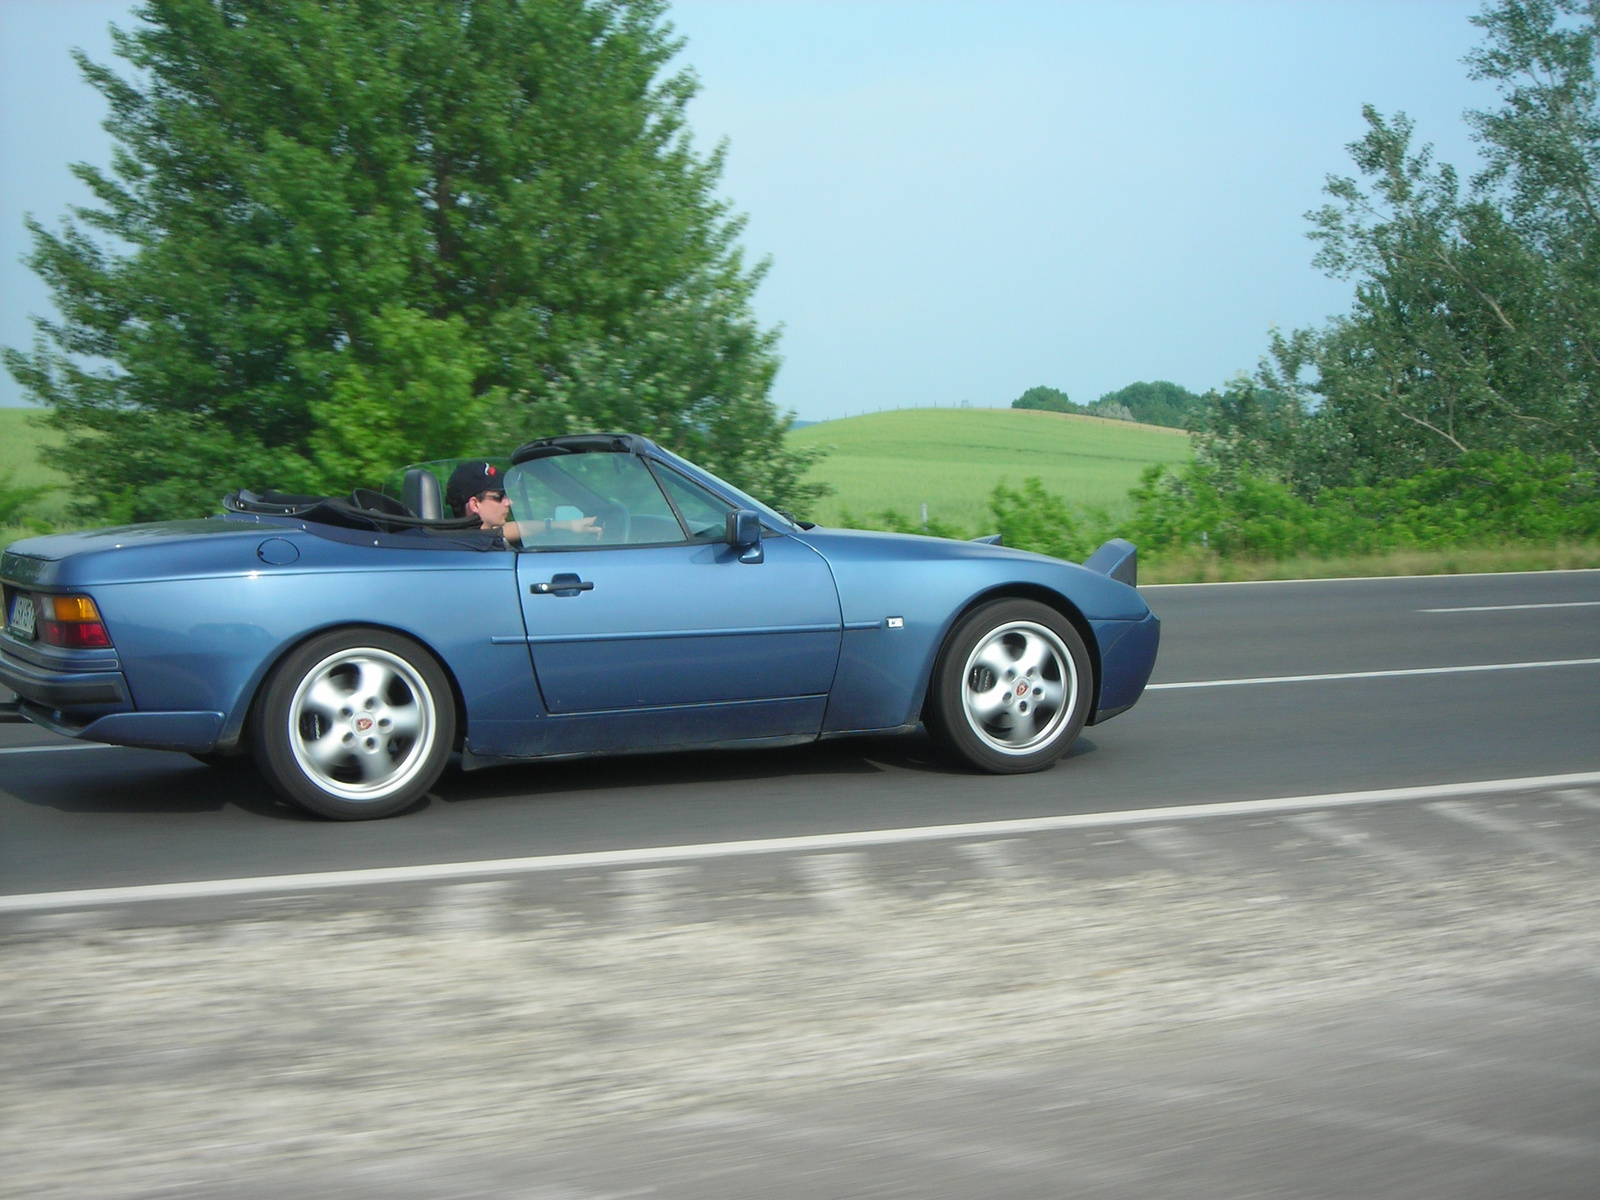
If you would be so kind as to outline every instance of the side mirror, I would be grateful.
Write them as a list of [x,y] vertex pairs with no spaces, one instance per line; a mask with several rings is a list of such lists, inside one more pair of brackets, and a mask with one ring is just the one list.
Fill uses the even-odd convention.
[[752,510],[736,509],[726,515],[726,541],[729,545],[743,549],[758,545],[762,537],[760,514]]

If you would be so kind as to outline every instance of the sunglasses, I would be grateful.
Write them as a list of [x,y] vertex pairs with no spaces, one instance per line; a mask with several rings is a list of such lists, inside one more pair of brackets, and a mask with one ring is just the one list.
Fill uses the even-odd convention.
[[497,502],[504,502],[507,498],[506,492],[502,490],[492,490],[479,493],[478,498],[481,500],[489,500]]

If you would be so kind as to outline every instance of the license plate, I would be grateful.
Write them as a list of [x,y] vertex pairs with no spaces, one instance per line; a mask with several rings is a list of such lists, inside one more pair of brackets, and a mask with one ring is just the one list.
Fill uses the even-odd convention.
[[9,630],[13,636],[23,640],[34,640],[36,636],[36,614],[33,599],[26,595],[18,595],[13,604],[9,621]]

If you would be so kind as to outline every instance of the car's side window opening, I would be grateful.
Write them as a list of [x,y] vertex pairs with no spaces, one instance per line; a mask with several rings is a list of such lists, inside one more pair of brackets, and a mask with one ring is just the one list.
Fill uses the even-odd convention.
[[521,544],[527,548],[669,544],[685,540],[685,531],[651,472],[641,459],[631,454],[598,452],[542,456],[513,466],[506,474],[506,489]]
[[657,465],[656,475],[676,508],[693,541],[716,541],[726,536],[726,514],[735,510],[733,506],[671,468]]

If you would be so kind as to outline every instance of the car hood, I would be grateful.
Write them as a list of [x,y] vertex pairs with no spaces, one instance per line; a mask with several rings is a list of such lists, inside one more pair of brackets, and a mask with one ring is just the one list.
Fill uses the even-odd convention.
[[897,559],[914,559],[920,561],[953,560],[1015,560],[1062,565],[1066,560],[986,542],[958,540],[922,535],[816,526],[798,533],[798,537],[820,551],[829,546],[842,551],[874,553]]
[[824,554],[869,555],[913,562],[974,562],[1001,562],[1048,563],[1052,566],[1079,566],[1062,558],[1052,558],[1047,554],[1035,554],[1034,550],[1017,550],[1009,546],[995,546],[994,542],[957,541],[953,538],[931,538],[919,533],[886,533],[876,530],[838,530],[819,525],[796,535],[810,546]]
[[864,606],[872,593],[880,593],[890,579],[914,579],[917,566],[932,563],[965,564],[954,569],[954,577],[964,579],[974,593],[1009,583],[1031,583],[1066,596],[1090,619],[1139,620],[1150,611],[1136,589],[1093,569],[1042,554],[991,544],[906,534],[816,527],[794,534],[828,560],[843,595],[861,590]]

